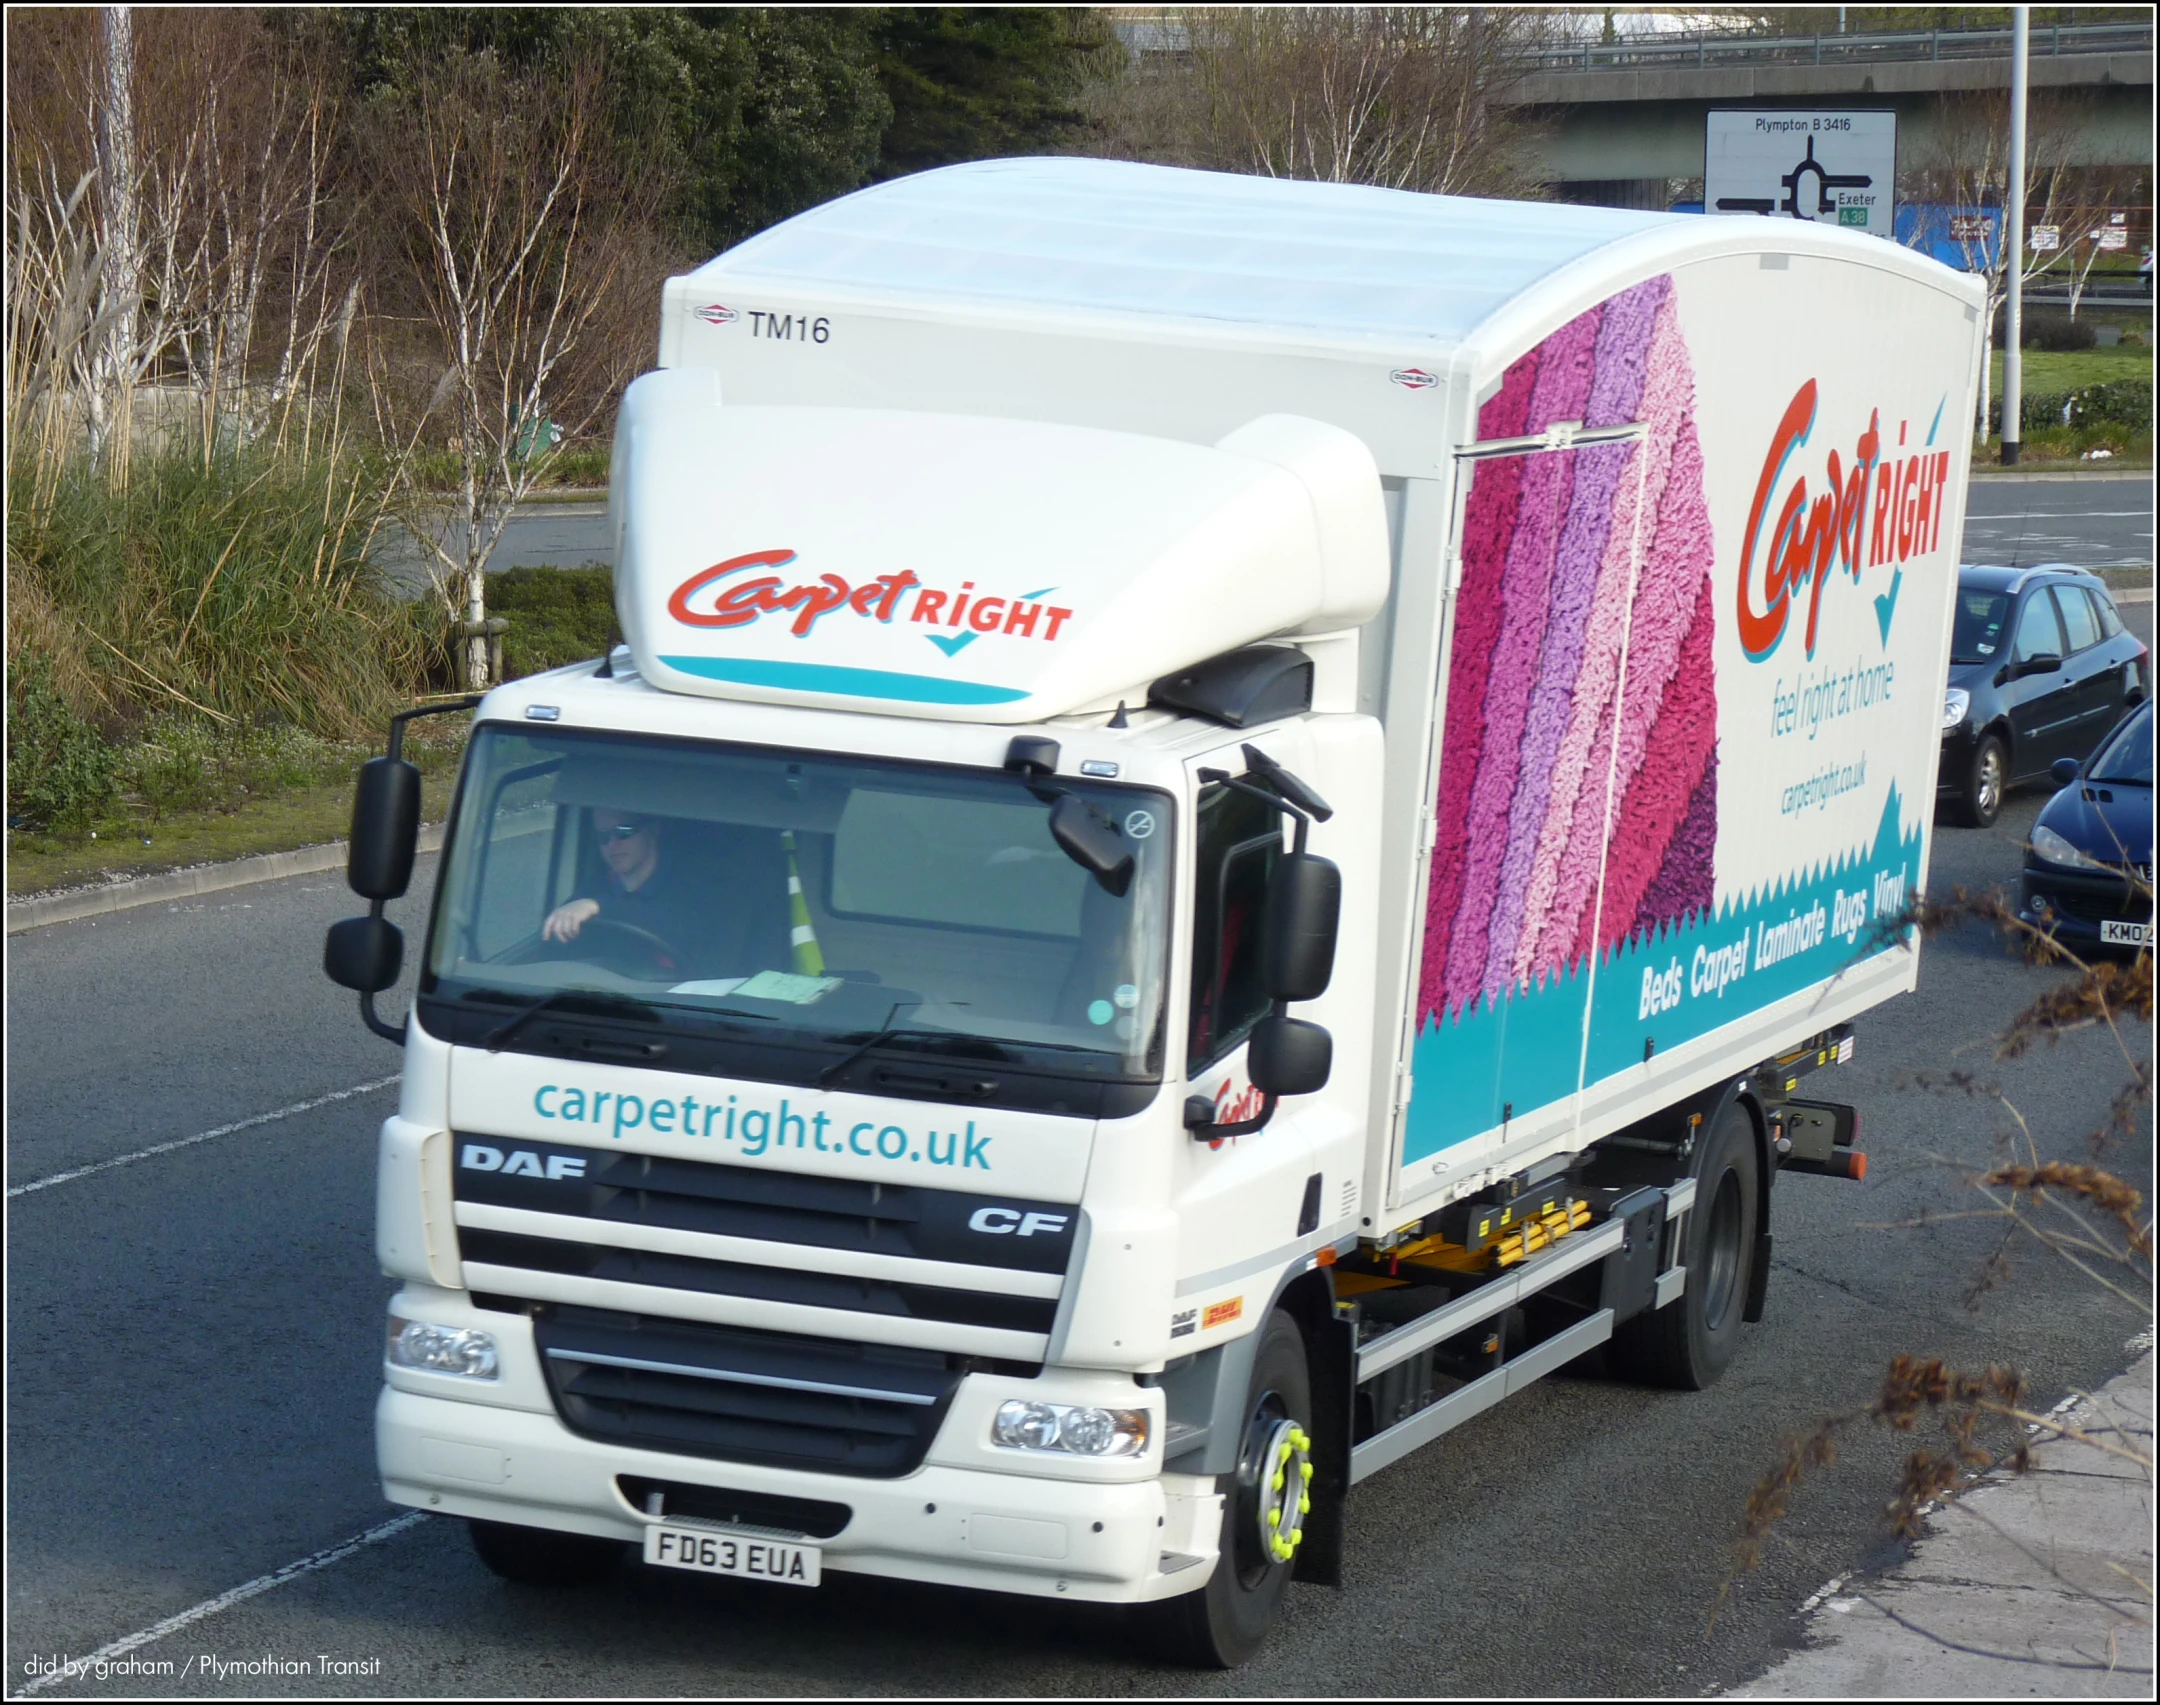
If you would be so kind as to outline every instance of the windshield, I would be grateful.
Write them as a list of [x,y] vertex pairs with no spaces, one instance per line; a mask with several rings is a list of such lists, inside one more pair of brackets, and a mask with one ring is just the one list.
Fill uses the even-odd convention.
[[2086,779],[2094,784],[2108,784],[2152,786],[2154,767],[2154,713],[2149,702],[2117,730],[2114,737],[2091,762]]
[[1955,664],[1991,661],[2000,654],[2004,627],[2009,614],[2011,601],[2007,594],[1964,587],[1959,587],[1950,658]]
[[[671,1066],[875,1091],[879,1061],[911,1053],[1069,1077],[1160,1077],[1171,805],[1159,792],[1061,780],[1037,792],[1014,774],[701,742],[482,725],[469,754],[422,977],[423,1023],[465,1041],[526,1048],[566,1023],[599,1020],[616,1036],[648,1035],[643,1057]],[[1075,794],[1135,860],[1130,883],[1117,895],[1072,860],[1050,834],[1050,804]],[[753,1045],[696,1065],[698,1039]],[[998,1103],[997,1079],[976,1068],[967,1093]],[[635,1060],[634,1044],[604,1055]]]

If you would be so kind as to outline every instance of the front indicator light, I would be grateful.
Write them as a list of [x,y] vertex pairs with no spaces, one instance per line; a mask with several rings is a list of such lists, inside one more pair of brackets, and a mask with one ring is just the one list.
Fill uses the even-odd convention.
[[450,1328],[392,1317],[388,1321],[387,1359],[396,1366],[477,1379],[494,1379],[498,1376],[499,1362],[495,1341],[490,1333],[468,1328]]
[[1060,1451],[1086,1457],[1130,1457],[1144,1454],[1148,1437],[1147,1411],[1043,1403],[1024,1400],[1008,1400],[997,1410],[991,1430],[992,1443],[1005,1448]]

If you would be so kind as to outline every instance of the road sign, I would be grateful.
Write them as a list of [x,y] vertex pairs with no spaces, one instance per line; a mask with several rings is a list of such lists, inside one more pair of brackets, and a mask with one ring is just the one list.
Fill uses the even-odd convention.
[[1743,213],[1804,219],[1893,238],[1896,118],[1891,111],[1821,110],[1715,110],[1708,114],[1705,163],[1705,211],[1713,213]]
[[2030,247],[2034,252],[2054,251],[2060,248],[2060,227],[2046,224],[2033,226],[2030,231]]

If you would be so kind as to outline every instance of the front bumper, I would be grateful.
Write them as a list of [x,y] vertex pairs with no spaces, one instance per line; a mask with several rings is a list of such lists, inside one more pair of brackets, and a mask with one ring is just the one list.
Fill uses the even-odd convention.
[[2059,941],[2073,948],[2108,946],[2111,951],[2128,951],[2125,945],[2102,943],[2101,926],[2105,920],[2149,924],[2153,917],[2151,894],[2122,876],[2111,873],[2072,871],[2053,866],[2027,866],[2022,870],[2018,910],[2021,920],[2038,928],[2052,930]]
[[446,1514],[638,1542],[650,1522],[618,1487],[619,1476],[848,1505],[851,1515],[837,1534],[818,1541],[826,1568],[994,1591],[1136,1604],[1187,1592],[1204,1583],[1214,1564],[1221,1503],[1210,1479],[1173,1475],[1122,1484],[1087,1483],[928,1465],[895,1480],[824,1475],[625,1448],[572,1435],[553,1415],[427,1395],[386,1385],[375,1412],[377,1452],[385,1493],[392,1502]]

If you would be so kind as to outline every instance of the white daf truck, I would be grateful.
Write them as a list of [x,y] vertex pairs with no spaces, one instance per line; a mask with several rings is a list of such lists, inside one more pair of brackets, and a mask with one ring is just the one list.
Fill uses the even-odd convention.
[[610,489],[621,647],[480,698],[407,1018],[392,1026],[371,1003],[398,980],[418,781],[396,749],[362,773],[349,874],[372,910],[333,929],[325,965],[406,1057],[400,1109],[381,1130],[379,1260],[395,1281],[376,1440],[391,1500],[469,1519],[481,1557],[509,1578],[569,1581],[620,1559],[814,1587],[827,1569],[1138,1606],[1194,1662],[1235,1664],[1262,1641],[1291,1577],[1333,1582],[1354,1485],[1597,1345],[1618,1376],[1698,1388],[1718,1378],[1763,1307],[1777,1172],[1859,1176],[1854,1114],[1803,1080],[1850,1054],[1849,1019],[1915,986],[1910,906],[1924,883],[1979,337],[1980,285],[1892,244],[1807,223],[1506,204],[1067,159],[928,172],[815,208],[666,286],[659,366],[623,399]]

